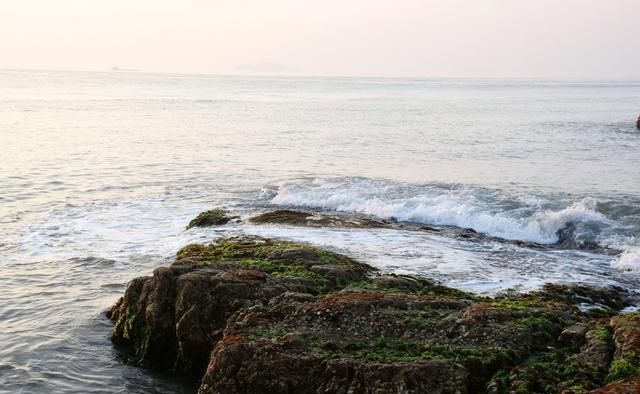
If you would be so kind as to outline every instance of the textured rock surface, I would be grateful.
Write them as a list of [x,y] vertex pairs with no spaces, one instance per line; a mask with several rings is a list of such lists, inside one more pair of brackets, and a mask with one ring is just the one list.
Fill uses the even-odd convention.
[[300,211],[286,210],[279,210],[265,213],[250,218],[250,222],[257,224],[265,224],[265,223],[312,227],[335,227],[358,228],[368,228],[389,227],[389,224],[381,221],[374,220],[370,218],[350,218],[338,216],[324,215],[317,214]]
[[622,381],[609,384],[604,387],[591,391],[590,394],[636,394],[640,393],[640,378],[636,378],[634,379],[630,379],[626,381]]
[[218,208],[210,210],[201,213],[189,223],[186,227],[187,230],[193,227],[200,227],[217,226],[226,224],[230,221],[237,217],[229,216],[225,210]]
[[127,361],[153,369],[202,377],[199,393],[535,393],[632,392],[637,386],[640,314],[615,315],[626,303],[619,290],[571,286],[548,285],[532,294],[482,298],[412,276],[380,275],[374,269],[342,255],[298,243],[257,238],[225,239],[210,245],[189,245],[180,250],[173,265],[156,269],[151,276],[131,280],[124,295],[109,313],[114,323],[113,340],[125,350]]
[[[248,309],[236,315],[226,328],[224,339],[214,351],[199,393],[234,393],[247,392],[280,393],[305,393],[328,392],[433,393],[478,392],[495,371],[523,358],[531,352],[542,350],[552,341],[551,337],[541,338],[520,321],[528,316],[536,316],[539,312],[536,308],[526,311],[511,311],[489,302],[475,303],[471,300],[446,296],[420,295],[394,292],[350,289],[315,298],[312,302],[300,302],[283,298],[273,305]],[[572,311],[566,306],[552,307],[559,319],[571,319]]]
[[201,374],[208,363],[211,349],[221,337],[228,318],[238,310],[268,301],[278,295],[288,291],[318,294],[355,280],[362,280],[369,267],[343,256],[300,244],[257,239],[227,240],[211,246],[190,245],[179,251],[176,261],[170,266],[155,269],[152,277],[138,278],[130,282],[123,298],[112,308],[111,317],[115,323],[113,337],[115,342],[130,348],[129,360],[146,367],[159,370]]

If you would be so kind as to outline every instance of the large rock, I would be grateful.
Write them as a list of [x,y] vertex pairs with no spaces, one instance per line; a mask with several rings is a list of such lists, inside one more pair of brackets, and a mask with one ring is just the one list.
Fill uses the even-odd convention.
[[208,363],[211,350],[220,338],[228,318],[238,310],[267,302],[274,297],[285,292],[322,293],[364,278],[365,274],[372,269],[345,256],[301,244],[253,238],[223,240],[211,245],[190,245],[180,250],[176,260],[171,266],[154,269],[152,277],[137,278],[130,282],[123,298],[112,308],[110,315],[115,324],[113,331],[113,341],[129,350],[127,357],[131,362],[153,369],[200,375]]
[[[538,305],[531,301],[514,301],[515,309],[503,302],[488,301],[476,302],[470,299],[449,296],[400,293],[394,291],[350,289],[304,301],[283,298],[271,305],[246,309],[231,319],[225,331],[225,339],[217,344],[198,393],[322,393],[326,392],[383,393],[476,393],[484,390],[484,385],[496,371],[523,360],[530,354],[546,350],[562,327],[573,321],[571,307],[565,304]],[[549,315],[549,331],[539,336],[536,319],[545,319]]]
[[610,365],[607,377],[607,381],[612,382],[596,393],[624,394],[629,393],[640,393],[640,313],[635,313],[623,314],[616,316],[611,319],[610,325],[613,331],[613,340],[615,344],[615,348],[614,359]]
[[286,210],[277,210],[256,215],[248,220],[256,224],[276,224],[311,227],[334,227],[357,228],[376,228],[389,227],[389,224],[382,221],[375,220],[367,217],[352,217],[312,213],[302,211]]
[[473,393],[585,392],[605,386],[612,390],[633,387],[638,371],[638,314],[612,316],[626,304],[619,289],[594,289],[589,287],[549,285],[531,294],[484,298],[443,286],[420,277],[379,274],[371,267],[339,254],[300,243],[257,238],[232,238],[209,245],[190,244],[179,251],[173,265],[156,269],[151,276],[131,280],[125,293],[109,313],[114,322],[113,339],[130,362],[156,370],[202,377],[199,393]]
[[231,216],[224,210],[220,208],[216,208],[206,211],[202,212],[196,216],[196,218],[192,219],[186,227],[188,229],[195,227],[201,227],[218,226],[226,224],[233,219],[238,218],[235,216]]

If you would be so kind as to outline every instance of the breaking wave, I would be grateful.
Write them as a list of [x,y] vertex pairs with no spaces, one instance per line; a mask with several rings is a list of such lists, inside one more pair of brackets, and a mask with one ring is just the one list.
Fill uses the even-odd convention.
[[612,264],[613,267],[619,270],[634,273],[640,273],[640,248],[636,247],[633,247],[628,250],[624,251],[617,260],[615,260]]
[[566,243],[578,248],[591,245],[615,246],[621,232],[625,230],[625,225],[598,211],[598,201],[591,197],[566,197],[511,194],[506,192],[465,186],[437,184],[411,185],[357,178],[347,178],[335,180],[316,180],[308,182],[293,182],[263,189],[262,197],[274,205],[328,210],[369,215],[385,219],[427,224],[469,228],[494,237],[545,244]]

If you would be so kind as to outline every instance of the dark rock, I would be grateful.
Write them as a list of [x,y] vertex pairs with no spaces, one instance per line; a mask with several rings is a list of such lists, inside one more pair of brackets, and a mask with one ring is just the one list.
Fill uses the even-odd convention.
[[261,224],[270,223],[274,224],[297,225],[306,225],[309,223],[308,219],[314,215],[306,212],[287,210],[278,210],[276,211],[260,214],[249,219],[252,223]]
[[[110,311],[111,318],[114,322],[113,341],[130,349],[129,361],[155,370],[179,372],[200,375],[208,363],[211,350],[221,337],[228,318],[238,310],[266,302],[275,297],[286,292],[311,293],[318,294],[363,278],[372,268],[341,255],[297,243],[252,238],[223,240],[210,246],[190,245],[182,249],[172,267],[155,269],[152,277],[137,278],[130,282],[123,298]],[[331,266],[326,272],[318,268],[324,265]]]
[[357,228],[375,228],[390,227],[386,223],[366,217],[350,217],[334,215],[317,214],[300,211],[286,210],[279,210],[260,214],[249,219],[251,223],[260,224],[277,224],[312,227],[334,227]]
[[607,377],[607,382],[627,382],[623,384],[614,385],[609,392],[625,392],[623,389],[631,387],[640,387],[640,313],[634,313],[622,314],[612,318],[610,322],[613,332],[613,339],[615,347],[614,359],[610,366]]
[[[545,350],[554,340],[554,333],[571,321],[571,306],[559,304],[547,306],[524,303],[513,309],[503,303],[490,301],[474,304],[471,300],[366,290],[345,290],[312,300],[280,302],[238,313],[228,324],[224,338],[215,349],[199,393],[270,393],[365,392],[431,393],[482,392],[486,382],[497,370],[522,360],[532,353]],[[548,317],[557,320],[558,327],[551,326],[541,341],[536,320]]]
[[418,228],[418,230],[423,231],[432,232],[436,232],[436,233],[441,231],[440,229],[430,226],[423,225]]
[[610,324],[613,330],[613,337],[616,347],[615,358],[620,359],[629,354],[634,353],[640,358],[640,312],[633,313],[627,313],[618,315],[612,318]]
[[172,328],[175,324],[174,304],[176,295],[174,274],[169,268],[161,267],[155,269],[152,277],[137,278],[130,282],[123,298],[112,311],[111,316],[115,323],[113,334],[114,341],[119,344],[131,346],[130,360],[147,368],[163,370],[172,368],[176,350],[176,339],[175,332]]
[[[463,366],[449,360],[440,359],[436,353],[431,357],[420,355],[431,347],[439,349],[422,328],[422,321],[418,317],[425,307],[430,307],[433,298],[376,292],[363,290],[334,293],[312,301],[296,302],[291,300],[239,313],[228,323],[224,340],[220,342],[214,351],[199,393],[307,393],[330,392],[411,393],[456,393],[466,386],[467,372]],[[452,300],[457,307],[463,307],[467,304]],[[451,313],[449,309],[441,309],[442,313]]]
[[584,305],[594,307],[600,307],[601,312],[615,313],[624,307],[629,305],[628,296],[627,292],[623,288],[605,287],[599,288],[576,284],[569,285],[557,284],[545,284],[542,290],[532,293],[539,297],[546,300],[552,300],[565,302],[574,305]]
[[615,255],[620,253],[620,250],[613,249],[599,244],[594,240],[589,238],[584,234],[592,234],[597,232],[597,224],[587,222],[585,223],[569,223],[563,228],[557,231],[558,241],[553,244],[554,248],[565,249],[571,249],[584,250],[600,254]]
[[[410,292],[417,291],[425,287],[425,282],[419,278],[415,278],[407,276],[389,275],[380,275],[382,276],[375,277],[370,280],[376,286],[383,289],[403,289]],[[429,281],[427,284],[431,284]]]
[[[626,304],[625,294],[616,288],[597,289],[578,285],[548,285],[539,291],[522,295],[512,294],[490,299],[439,285],[424,278],[402,275],[380,275],[371,267],[340,254],[299,243],[249,237],[224,239],[210,245],[192,244],[180,249],[172,266],[155,269],[152,276],[131,280],[123,297],[107,313],[114,322],[113,341],[125,350],[127,361],[153,369],[202,377],[199,393],[473,393],[585,392],[608,384],[613,389],[633,387],[638,371],[640,336],[639,314],[627,314],[608,319]],[[583,305],[593,305],[602,311],[596,314]]]
[[640,393],[640,378],[634,378],[624,381],[611,383],[603,387],[589,392],[591,394],[636,394]]
[[579,348],[585,343],[586,339],[586,334],[590,326],[586,323],[577,323],[566,328],[562,331],[558,340],[559,345],[566,347],[574,347]]
[[612,344],[609,329],[606,325],[597,325],[588,331],[585,337],[585,344],[581,347],[579,352],[576,356],[576,361],[585,365],[589,365],[602,370],[604,374],[608,369],[611,362]]
[[233,219],[237,217],[233,216],[229,216],[225,210],[218,208],[210,210],[200,213],[197,217],[190,221],[186,228],[187,229],[194,227],[200,227],[217,226],[226,224]]

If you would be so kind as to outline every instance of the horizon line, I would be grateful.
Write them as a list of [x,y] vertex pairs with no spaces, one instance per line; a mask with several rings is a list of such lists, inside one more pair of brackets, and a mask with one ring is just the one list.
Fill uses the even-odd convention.
[[361,79],[369,78],[374,79],[406,79],[423,80],[456,79],[497,80],[542,80],[551,81],[555,80],[572,81],[640,81],[640,75],[634,76],[521,76],[490,76],[476,75],[472,76],[460,75],[442,75],[424,76],[410,75],[406,76],[396,75],[361,75],[339,74],[318,74],[299,72],[301,73],[252,73],[224,72],[152,71],[146,71],[142,69],[129,70],[125,69],[121,70],[113,70],[109,68],[101,69],[63,69],[41,68],[27,68],[5,67],[0,66],[0,71],[19,72],[67,72],[90,73],[121,74],[173,75],[187,76],[238,77],[269,77],[298,78],[328,78]]

